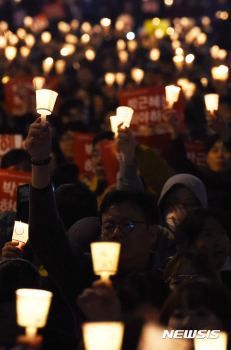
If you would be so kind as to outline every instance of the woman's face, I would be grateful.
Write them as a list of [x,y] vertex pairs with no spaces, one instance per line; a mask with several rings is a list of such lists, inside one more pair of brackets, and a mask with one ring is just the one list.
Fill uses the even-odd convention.
[[205,330],[212,329],[221,329],[222,327],[221,321],[219,319],[214,313],[203,306],[197,308],[192,309],[188,306],[186,300],[181,306],[175,309],[169,319],[168,326],[175,329],[180,330],[196,330],[201,329]]
[[204,225],[202,231],[199,235],[195,243],[195,246],[197,250],[208,255],[213,263],[215,268],[219,269],[225,262],[227,258],[228,254],[228,249],[229,243],[227,235],[224,227],[220,224],[218,220],[212,217],[210,217],[205,219]]
[[226,170],[231,169],[231,153],[227,150],[222,141],[217,141],[207,154],[207,163],[210,169],[215,172],[222,172]]

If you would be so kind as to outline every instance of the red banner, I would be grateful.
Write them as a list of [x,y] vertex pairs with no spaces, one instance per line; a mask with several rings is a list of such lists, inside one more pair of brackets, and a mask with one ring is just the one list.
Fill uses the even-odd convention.
[[92,163],[92,141],[95,135],[96,134],[80,133],[75,133],[74,140],[74,162],[78,165],[80,173],[80,178],[86,176],[87,176],[91,178],[95,175],[94,174]]
[[17,205],[17,190],[18,186],[25,184],[28,184],[31,180],[31,173],[19,171],[10,170],[4,169],[0,169],[0,212],[9,211],[16,211]]
[[136,136],[136,138],[137,144],[141,145],[145,145],[149,147],[153,150],[158,154],[162,156],[163,158],[168,159],[169,152],[171,144],[171,135],[170,133],[167,133],[163,134],[156,134],[149,136]]
[[65,8],[63,3],[57,1],[57,2],[50,3],[43,6],[43,12],[46,16],[48,19],[52,20],[64,18],[66,14]]
[[[33,113],[39,117],[36,111],[36,97],[35,92],[32,81],[33,77],[16,77],[10,79],[4,86],[5,97],[7,108],[8,114],[11,116],[19,116],[29,112]],[[58,82],[56,77],[47,77],[46,82],[44,88],[56,91],[58,90]],[[57,115],[57,110],[58,106],[56,101],[53,113]]]
[[[136,88],[128,90],[124,90],[119,93],[119,100],[121,106],[126,106],[130,107],[134,109],[134,113],[131,124],[131,127],[138,127],[141,125],[153,125],[164,124],[163,115],[163,109],[165,106],[165,86],[152,86],[148,87],[144,87]],[[178,102],[174,104],[174,108],[178,113],[180,121],[180,132],[184,133],[185,129],[184,120],[184,98],[181,92]]]
[[206,159],[206,155],[204,152],[204,143],[201,141],[194,141],[190,142],[185,142],[185,147],[187,155],[187,156],[198,168],[202,168],[206,166],[207,162]]
[[116,140],[106,140],[100,143],[102,157],[107,179],[109,185],[112,185],[116,183],[116,176],[119,170],[119,164],[120,156],[121,158],[120,152],[116,145]]
[[0,135],[0,161],[4,155],[9,151],[13,149],[22,148],[22,145],[23,139],[22,135]]

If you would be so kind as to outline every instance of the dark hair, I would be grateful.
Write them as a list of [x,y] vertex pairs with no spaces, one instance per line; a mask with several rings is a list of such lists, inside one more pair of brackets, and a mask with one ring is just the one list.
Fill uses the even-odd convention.
[[197,282],[189,282],[182,285],[175,289],[169,297],[163,307],[161,313],[160,318],[160,322],[165,325],[168,325],[169,319],[173,315],[174,311],[182,306],[186,302],[190,309],[196,309],[201,307],[201,306],[212,312],[221,322],[224,330],[229,329],[231,318],[230,309],[231,311],[231,296],[230,292],[222,283],[211,281],[199,281]]
[[38,289],[41,287],[40,284],[41,283],[40,276],[38,271],[33,264],[26,260],[20,259],[10,259],[0,262],[0,303],[15,300],[15,291],[20,288],[33,288]]
[[205,149],[205,153],[208,154],[211,149],[215,144],[217,142],[221,141],[223,142],[219,134],[215,134],[211,136],[206,140],[204,151]]
[[26,171],[31,171],[31,157],[27,151],[23,149],[12,149],[4,155],[1,161],[1,168],[5,169],[10,167],[11,166],[16,166],[23,162],[25,170]]
[[221,224],[224,229],[227,229],[228,225],[226,224],[226,220],[224,216],[221,212],[212,210],[207,208],[199,208],[188,213],[186,217],[179,226],[176,232],[177,239],[180,245],[185,248],[192,248],[203,229],[204,224],[206,219],[211,218],[215,219]]
[[207,278],[215,280],[219,280],[219,276],[217,272],[213,269],[212,264],[209,260],[208,256],[202,253],[195,250],[185,250],[187,251],[182,251],[175,254],[167,264],[164,273],[163,277],[166,282],[169,278],[174,276],[178,274],[179,270],[189,262],[191,262],[195,268],[196,270],[196,274],[200,275]]
[[51,175],[53,186],[54,184],[55,189],[56,189],[60,186],[66,184],[76,184],[78,180],[79,170],[78,165],[74,163],[64,163],[57,165],[57,166],[52,176]]
[[92,143],[93,147],[99,142],[103,141],[104,140],[113,140],[114,134],[113,132],[109,131],[103,131],[101,132],[100,132],[93,138]]
[[59,108],[59,115],[62,116],[68,114],[70,109],[72,108],[76,108],[82,111],[83,109],[84,111],[84,104],[82,100],[78,98],[74,98],[72,97],[67,99],[61,104],[61,106]]
[[75,183],[77,184],[69,184],[61,185],[55,192],[55,196],[57,208],[59,214],[63,222],[64,226],[67,230],[77,221],[86,217],[94,216],[98,216],[98,212],[97,199],[95,195],[87,186],[80,182]]
[[129,192],[117,190],[118,191],[111,191],[105,195],[105,196],[100,207],[100,218],[102,221],[102,215],[113,205],[119,204],[122,203],[130,203],[135,206],[139,208],[146,219],[148,223],[154,224],[158,224],[159,218],[158,212],[157,205],[151,197],[141,192]]

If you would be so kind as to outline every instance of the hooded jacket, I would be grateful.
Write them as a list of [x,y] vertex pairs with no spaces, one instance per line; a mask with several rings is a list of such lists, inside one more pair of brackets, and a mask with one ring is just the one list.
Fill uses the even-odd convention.
[[165,201],[168,194],[176,185],[180,185],[184,186],[192,192],[199,201],[203,208],[207,207],[207,196],[205,188],[201,180],[193,175],[187,174],[180,174],[172,177],[168,179],[163,188],[161,192],[158,204],[160,219],[160,224],[163,226],[160,226],[157,235],[157,239],[153,247],[157,254],[157,267],[164,268],[169,257],[173,256],[177,251],[177,245],[175,239],[174,233],[167,227],[165,219],[164,206]]

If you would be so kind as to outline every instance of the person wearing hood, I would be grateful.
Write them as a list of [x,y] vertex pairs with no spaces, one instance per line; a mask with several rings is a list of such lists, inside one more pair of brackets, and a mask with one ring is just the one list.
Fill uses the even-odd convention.
[[156,251],[158,257],[157,262],[158,267],[164,268],[168,258],[177,252],[177,241],[175,233],[177,228],[186,216],[188,212],[198,208],[206,208],[208,204],[207,201],[207,196],[205,188],[201,180],[193,175],[187,174],[179,174],[170,178],[165,184],[163,188],[158,202],[158,206],[160,218],[160,224],[156,240],[152,248]]

